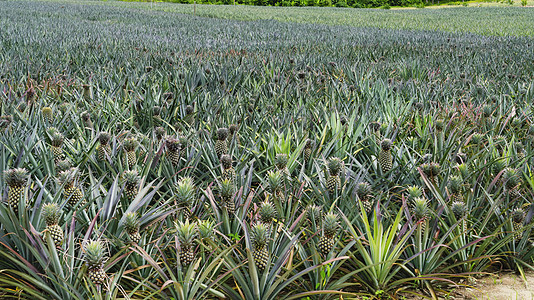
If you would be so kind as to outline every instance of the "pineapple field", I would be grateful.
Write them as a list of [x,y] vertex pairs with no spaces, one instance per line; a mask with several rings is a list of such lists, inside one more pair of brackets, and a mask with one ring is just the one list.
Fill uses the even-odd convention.
[[429,10],[396,11],[319,8],[262,8],[69,0],[0,1],[0,209],[0,299],[390,299],[454,297],[454,289],[472,286],[480,277],[512,272],[526,279],[534,269],[534,174],[529,166],[534,160],[534,11],[524,8],[456,8]]

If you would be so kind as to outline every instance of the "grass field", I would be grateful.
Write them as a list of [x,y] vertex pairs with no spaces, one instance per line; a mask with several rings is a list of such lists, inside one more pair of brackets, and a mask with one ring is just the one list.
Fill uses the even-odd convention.
[[0,1],[0,158],[2,200],[0,207],[0,298],[45,299],[334,299],[397,299],[414,294],[435,299],[487,273],[510,270],[526,278],[534,268],[533,225],[534,176],[530,167],[534,153],[534,64],[533,9],[515,7],[463,7],[409,10],[197,6],[195,16],[191,5],[63,0],[43,1]]

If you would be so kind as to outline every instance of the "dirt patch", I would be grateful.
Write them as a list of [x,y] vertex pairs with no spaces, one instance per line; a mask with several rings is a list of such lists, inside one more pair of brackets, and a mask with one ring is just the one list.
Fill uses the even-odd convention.
[[466,299],[491,300],[534,300],[534,273],[531,272],[526,274],[527,282],[524,282],[522,278],[515,274],[499,274],[478,279],[474,283],[472,288],[466,288],[458,289],[456,292],[459,297],[454,299],[461,299],[462,295]]

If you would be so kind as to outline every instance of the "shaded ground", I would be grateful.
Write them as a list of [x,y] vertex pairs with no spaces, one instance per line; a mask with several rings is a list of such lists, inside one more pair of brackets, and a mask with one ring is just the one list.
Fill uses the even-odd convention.
[[491,300],[495,299],[502,300],[534,300],[534,273],[531,272],[526,274],[527,282],[526,284],[520,276],[513,274],[501,274],[494,277],[486,277],[477,280],[473,288],[465,288],[458,290],[457,296],[454,296],[454,299],[462,299],[461,296],[465,299],[486,299]]

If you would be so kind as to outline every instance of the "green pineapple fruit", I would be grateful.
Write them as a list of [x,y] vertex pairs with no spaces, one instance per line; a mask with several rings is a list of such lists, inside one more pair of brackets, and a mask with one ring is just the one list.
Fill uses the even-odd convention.
[[526,157],[526,153],[525,148],[522,142],[517,142],[515,143],[516,157],[519,161],[520,160],[524,159]]
[[104,283],[106,279],[106,274],[103,269],[103,265],[105,261],[105,251],[104,246],[101,241],[89,241],[84,247],[84,259],[86,264],[88,268],[88,272],[87,274],[90,280],[96,285],[100,285]]
[[269,229],[267,224],[259,223],[254,225],[251,230],[252,255],[256,266],[259,271],[263,271],[267,266],[269,258],[269,254],[267,245],[269,238]]
[[513,168],[509,167],[505,168],[502,174],[502,179],[506,191],[510,196],[513,199],[520,197],[520,187],[521,185],[520,176],[517,169],[513,169]]
[[271,197],[273,197],[273,201],[279,201],[284,202],[285,198],[283,191],[284,187],[283,182],[283,177],[281,172],[276,170],[270,170],[267,174],[267,182],[269,190],[271,194]]
[[231,216],[235,211],[235,201],[234,203],[235,186],[230,179],[223,179],[220,184],[220,194],[222,202],[222,206],[227,209],[228,212]]
[[98,156],[98,160],[103,161],[104,161],[109,157],[111,156],[111,148],[109,144],[110,140],[111,140],[111,136],[109,133],[105,132],[101,132],[98,137],[99,144],[97,147]]
[[42,110],[42,114],[45,121],[51,124],[53,120],[53,113],[52,108],[48,107],[43,107]]
[[231,180],[230,181],[235,184],[236,177],[236,173],[235,170],[232,165],[232,159],[230,155],[225,154],[221,156],[221,163],[223,167],[223,172],[222,177],[223,181],[225,179]]
[[462,232],[466,232],[467,228],[467,222],[466,218],[468,213],[468,209],[465,203],[458,201],[454,201],[451,206],[451,210],[457,220],[460,221],[461,219],[461,228]]
[[123,143],[123,148],[126,154],[126,159],[128,166],[128,168],[132,168],[137,164],[136,151],[136,150],[138,146],[138,142],[136,138],[134,137],[130,137],[132,138],[127,138]]
[[287,154],[282,154],[277,154],[275,157],[275,165],[278,171],[286,177],[285,179],[290,179],[290,173],[287,167],[288,159],[288,158]]
[[81,118],[84,124],[84,127],[87,129],[92,129],[93,127],[93,123],[92,123],[90,114],[87,112],[82,112],[81,114]]
[[326,257],[332,250],[335,244],[334,237],[337,231],[339,226],[338,221],[338,216],[333,213],[329,213],[324,216],[323,222],[323,234],[320,238],[317,246],[321,254]]
[[58,174],[59,184],[63,186],[63,192],[64,196],[67,200],[67,202],[71,207],[75,207],[79,202],[82,207],[85,203],[83,191],[79,187],[75,186],[75,182],[77,177],[77,168],[70,168],[69,170],[63,171]]
[[219,128],[217,131],[217,140],[215,146],[216,154],[219,159],[223,154],[228,154],[228,143],[227,145],[228,129],[226,128]]
[[125,218],[124,227],[127,233],[129,238],[132,243],[138,244],[141,238],[141,236],[139,232],[140,227],[140,223],[136,212],[131,212],[126,214]]
[[372,198],[372,188],[370,184],[366,182],[359,182],[356,188],[356,193],[358,197],[362,202],[365,211],[368,213],[372,211],[372,205],[373,207]]
[[438,119],[436,122],[435,127],[438,132],[444,131],[442,130],[445,128],[445,124],[443,119]]
[[463,181],[461,177],[456,175],[449,176],[448,187],[450,195],[450,200],[454,202],[457,201],[463,201]]
[[64,238],[64,234],[62,228],[58,224],[60,216],[60,210],[57,204],[52,203],[43,205],[41,213],[45,220],[46,226],[46,231],[50,234],[53,241],[56,247],[60,247],[62,242]]
[[194,124],[194,107],[191,105],[187,105],[185,109],[185,111],[186,115],[184,121],[191,126]]
[[47,130],[47,132],[50,140],[51,148],[54,159],[54,163],[57,165],[58,162],[64,159],[64,156],[62,146],[64,141],[64,137],[56,128],[52,127]]
[[314,145],[314,144],[313,140],[309,139],[307,139],[305,143],[304,152],[304,157],[306,162],[309,162],[312,156],[312,149]]
[[422,197],[417,197],[419,198],[415,198],[412,202],[412,213],[414,217],[414,221],[419,222],[419,226],[420,224],[422,230],[424,231],[427,225],[429,217],[430,211],[428,207],[428,201],[426,198]]
[[24,188],[27,183],[29,176],[27,170],[22,168],[14,168],[16,169],[11,169],[4,171],[4,175],[5,181],[8,186],[8,203],[16,215],[18,213],[19,205],[20,200],[23,194]]
[[521,208],[517,208],[512,211],[511,216],[514,234],[514,239],[518,240],[521,239],[523,232],[522,233],[524,218],[525,220],[525,213],[523,209]]
[[340,172],[342,171],[343,167],[343,163],[340,158],[333,157],[335,158],[330,158],[327,163],[327,167],[329,175],[327,179],[327,190],[331,193],[335,192],[336,191],[341,188]]
[[196,224],[194,223],[189,223],[189,219],[184,222],[180,222],[176,223],[176,232],[178,241],[180,245],[179,254],[180,263],[184,266],[189,266],[193,261],[195,256],[194,249],[194,245],[195,239],[197,235]]
[[180,160],[180,155],[181,145],[179,140],[171,137],[165,141],[165,143],[167,150],[166,155],[168,159],[169,159],[173,166],[177,166],[179,164]]
[[276,218],[277,214],[276,210],[273,204],[267,201],[260,203],[259,211],[258,212],[260,221],[265,224],[269,224],[273,223]]
[[135,170],[128,170],[130,171],[125,171],[123,175],[123,181],[125,185],[124,188],[125,195],[127,199],[132,200],[137,196],[139,185],[140,178],[137,171]]
[[195,199],[195,186],[192,177],[182,177],[178,182],[175,188],[175,194],[177,201],[178,205],[184,209],[184,214],[186,218],[191,218],[191,208],[193,203]]
[[381,149],[379,153],[378,160],[380,166],[383,172],[385,173],[391,170],[392,168],[392,162],[393,158],[391,152],[392,145],[392,141],[389,139],[383,139],[381,143]]

